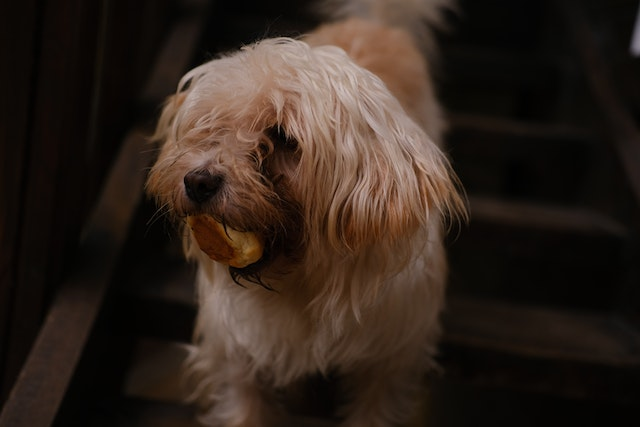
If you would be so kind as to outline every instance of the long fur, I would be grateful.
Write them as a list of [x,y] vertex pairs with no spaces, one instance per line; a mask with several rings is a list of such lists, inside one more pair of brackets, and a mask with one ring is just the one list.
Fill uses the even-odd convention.
[[[407,421],[424,373],[431,369],[439,331],[438,317],[443,306],[447,268],[442,236],[448,222],[466,215],[455,175],[439,147],[445,123],[433,89],[427,62],[420,49],[429,33],[417,29],[417,15],[435,24],[444,0],[343,0],[335,11],[338,18],[300,40],[281,38],[263,40],[191,70],[182,79],[175,94],[167,100],[155,136],[163,145],[147,184],[158,205],[178,223],[187,215],[207,213],[232,228],[261,234],[266,242],[264,259],[244,269],[233,269],[212,261],[199,249],[186,226],[184,232],[186,256],[198,263],[197,286],[199,310],[189,365],[190,377],[195,380],[191,396],[203,406],[202,422],[211,426],[278,426],[285,414],[275,402],[278,391],[310,375],[337,373],[341,380],[341,393],[348,398],[337,412],[343,426],[390,426]],[[209,201],[196,204],[185,191],[184,176],[191,171],[204,171],[224,178],[221,190]],[[386,20],[388,10],[394,10],[391,21]]]

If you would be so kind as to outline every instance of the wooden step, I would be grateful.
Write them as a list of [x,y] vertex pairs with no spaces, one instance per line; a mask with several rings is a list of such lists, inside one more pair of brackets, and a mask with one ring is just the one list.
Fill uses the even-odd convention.
[[479,112],[490,116],[523,119],[549,120],[562,109],[566,88],[561,84],[564,79],[562,67],[549,55],[544,53],[487,48],[476,45],[463,45],[458,44],[443,47],[442,76],[438,88],[442,100],[449,111],[470,113]]
[[[196,408],[188,404],[184,400],[189,391],[184,389],[183,379],[183,365],[188,353],[184,343],[141,337],[138,342],[128,370],[121,397],[113,406],[120,419],[117,425],[140,426],[194,427],[199,425],[196,421]],[[295,417],[286,427],[327,427],[331,424],[322,419],[307,417]]]
[[599,399],[630,403],[640,401],[640,390],[636,387],[640,379],[640,333],[615,316],[599,312],[555,309],[460,296],[451,296],[444,319],[443,363],[448,377],[489,386],[531,391],[584,399]]
[[120,296],[122,315],[130,319],[130,332],[140,336],[151,337],[186,342],[190,341],[196,310],[194,284],[195,267],[182,260],[167,259],[160,254],[155,258],[151,255],[142,259],[140,264],[131,270],[131,276],[127,277],[122,284],[122,292]]
[[450,118],[451,130],[447,137],[448,148],[453,159],[455,169],[468,193],[490,195],[497,197],[513,197],[560,203],[573,203],[585,198],[586,188],[596,160],[600,161],[602,157],[595,157],[599,150],[593,135],[588,130],[573,125],[494,118],[483,114],[453,114]]
[[193,408],[178,403],[132,398],[120,398],[113,402],[109,402],[109,406],[94,411],[92,419],[85,424],[87,427],[202,427],[198,422]]
[[[495,300],[454,295],[449,298],[444,318],[444,334],[441,346],[440,362],[445,370],[439,385],[465,384],[476,387],[479,399],[488,397],[486,390],[507,390],[588,401],[594,399],[627,405],[640,396],[636,386],[640,378],[640,334],[622,320],[608,313],[579,310],[562,310]],[[169,360],[174,368],[184,354],[182,349],[174,344],[162,345],[163,339],[152,338],[142,340],[130,369],[124,392],[128,399],[176,401],[175,388],[166,388],[167,383],[175,382],[175,370],[152,368]],[[191,320],[196,308],[189,304],[183,312],[182,320],[175,312],[169,314],[172,321],[185,324]],[[161,319],[169,315],[159,309],[146,312],[149,317],[145,324],[166,323]],[[190,284],[170,280],[168,285],[184,287]],[[144,385],[140,378],[152,379]],[[434,398],[439,399],[437,388]],[[166,351],[170,346],[176,351]]]
[[623,280],[626,270],[625,258],[628,232],[623,226],[602,215],[583,208],[572,208],[507,201],[482,197],[470,197],[471,221],[452,242],[449,249],[451,289],[455,292],[465,292],[471,295],[500,298],[556,306],[608,310],[613,307],[618,297],[616,287]]
[[468,112],[481,112],[488,115],[524,119],[564,121],[584,118],[588,99],[583,69],[577,62],[572,49],[567,42],[566,25],[556,17],[556,12],[547,3],[535,2],[520,3],[516,6],[507,1],[493,1],[488,4],[465,0],[459,2],[459,14],[455,14],[450,27],[454,30],[440,37],[443,54],[439,84],[442,96],[449,111]]
[[[616,297],[615,284],[624,274],[624,260],[628,231],[623,225],[588,209],[505,201],[486,197],[470,196],[471,222],[457,233],[451,233],[449,247],[451,289],[455,292],[466,292],[471,295],[502,298],[524,301],[531,297],[533,303],[549,303],[556,306],[610,309]],[[119,286],[130,312],[143,335],[158,336],[189,341],[195,302],[193,286],[196,266],[186,262],[182,256],[180,238],[161,221],[151,225],[145,224],[153,214],[153,207],[148,201],[146,208],[139,215],[137,228],[141,240],[129,249],[133,263]],[[148,312],[159,316],[144,316]]]
[[[640,365],[640,336],[623,322],[609,315],[609,311],[581,310],[574,308],[584,305],[580,292],[593,292],[583,283],[564,284],[568,291],[557,288],[546,290],[552,294],[566,295],[568,310],[472,296],[483,293],[473,288],[484,285],[480,280],[485,272],[490,279],[498,277],[505,272],[489,268],[485,271],[472,270],[475,265],[484,267],[489,251],[498,252],[492,261],[516,251],[511,241],[520,238],[519,230],[532,241],[543,235],[557,236],[547,238],[547,244],[561,244],[563,236],[571,252],[576,252],[587,241],[618,243],[626,236],[626,229],[613,221],[588,211],[511,203],[479,198],[471,198],[472,221],[468,232],[463,230],[451,253],[454,258],[459,244],[472,249],[473,263],[467,259],[454,259],[452,277],[459,279],[461,274],[473,281],[463,290],[454,282],[445,315],[442,360],[445,370],[445,380],[557,394],[574,398],[613,398],[622,400],[634,381],[638,381],[637,370]],[[194,267],[181,259],[176,239],[163,245],[155,245],[146,252],[146,259],[138,259],[137,267],[130,272],[129,280],[121,284],[123,294],[120,299],[129,308],[125,315],[131,317],[130,329],[135,335],[157,340],[189,342],[196,309],[193,298]],[[473,236],[473,244],[463,242],[477,222],[492,233]],[[539,292],[543,284],[532,282],[516,293],[521,297],[525,291]],[[526,255],[537,254],[541,247],[530,248],[530,242],[522,242]],[[542,255],[533,258],[530,268],[550,269],[539,265]],[[609,282],[598,287],[602,300],[608,290]],[[570,265],[563,263],[554,274],[569,275],[561,271]],[[521,288],[521,284],[516,281],[503,283],[514,288]],[[593,248],[582,248],[582,254],[588,257]],[[463,262],[464,272],[456,270],[456,262]],[[619,387],[620,394],[608,388]],[[589,260],[587,266],[593,267],[594,260]],[[525,273],[518,271],[516,275],[521,278]]]
[[453,41],[463,44],[476,46],[481,48],[490,47],[511,51],[528,53],[535,50],[542,40],[542,34],[550,29],[544,25],[549,22],[549,7],[543,2],[528,0],[517,3],[506,0],[486,0],[482,2],[471,0],[457,0],[457,7],[450,20],[451,31],[443,35],[445,50],[449,49],[448,42]]
[[449,427],[478,426],[505,427],[549,427],[588,426],[627,427],[638,424],[639,418],[638,405],[633,403],[624,404],[608,401],[600,401],[589,399],[579,399],[502,387],[496,387],[452,379],[443,379],[431,381],[430,391],[429,410],[430,416],[428,426]]
[[[496,297],[516,301],[526,301],[553,306],[610,310],[617,298],[615,286],[624,274],[624,254],[627,235],[627,229],[613,220],[588,210],[503,201],[489,198],[470,197],[471,222],[457,234],[452,234],[449,246],[450,270],[450,289],[456,293],[466,293],[473,296]],[[193,285],[195,266],[184,261],[178,238],[167,236],[161,223],[150,229],[140,229],[152,243],[145,249],[134,248],[135,262],[120,285],[124,310],[132,319],[132,327],[141,335],[189,341],[194,318],[195,300]],[[154,232],[167,240],[163,244],[155,241]],[[152,215],[148,212],[141,215],[141,222]]]
[[509,227],[531,228],[542,231],[552,231],[573,234],[582,234],[592,237],[599,237],[604,236],[619,239],[623,239],[629,231],[623,225],[605,216],[586,208],[576,208],[556,205],[522,202],[491,198],[469,196],[472,221],[497,223]]

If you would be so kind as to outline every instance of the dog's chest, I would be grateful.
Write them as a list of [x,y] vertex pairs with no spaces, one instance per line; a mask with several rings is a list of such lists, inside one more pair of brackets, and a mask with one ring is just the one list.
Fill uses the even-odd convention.
[[323,319],[313,315],[306,307],[293,303],[281,294],[268,292],[263,289],[226,288],[218,291],[201,302],[199,323],[207,326],[201,328],[200,332],[205,340],[216,345],[224,345],[226,352],[240,352],[248,355],[258,369],[271,372],[276,378],[292,380],[313,372],[327,372],[337,367],[349,364],[351,359],[361,359],[356,350],[366,348],[351,322],[343,320],[337,324],[330,319]]

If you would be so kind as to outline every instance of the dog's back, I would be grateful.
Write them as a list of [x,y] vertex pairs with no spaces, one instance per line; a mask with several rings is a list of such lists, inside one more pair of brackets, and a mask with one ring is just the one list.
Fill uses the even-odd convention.
[[440,146],[442,134],[446,126],[432,83],[431,64],[438,57],[432,29],[443,26],[442,17],[442,9],[450,7],[451,0],[327,0],[320,6],[336,21],[324,25],[305,38],[310,45],[335,45],[341,47],[359,65],[380,77],[409,114],[429,135]]

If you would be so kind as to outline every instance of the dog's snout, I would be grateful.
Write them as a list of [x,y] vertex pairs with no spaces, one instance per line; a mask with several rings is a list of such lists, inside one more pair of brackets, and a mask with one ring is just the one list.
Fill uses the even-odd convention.
[[217,174],[213,174],[205,170],[198,170],[187,173],[184,178],[184,183],[187,196],[193,201],[197,203],[203,203],[211,199],[219,190],[223,182],[223,177]]

